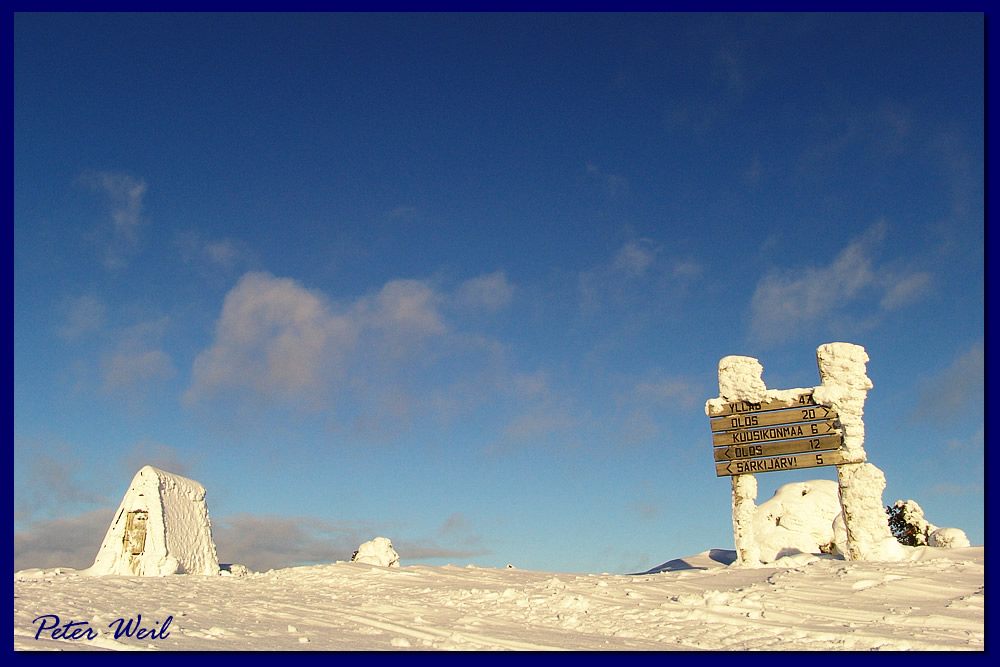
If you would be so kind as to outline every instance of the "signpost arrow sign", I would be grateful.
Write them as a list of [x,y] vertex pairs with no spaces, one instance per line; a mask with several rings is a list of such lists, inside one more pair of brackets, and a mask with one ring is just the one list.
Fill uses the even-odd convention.
[[713,417],[752,413],[797,407],[803,407],[815,405],[812,390],[783,399],[773,398],[758,402],[736,401],[721,405],[709,404],[709,416]]
[[717,477],[800,469],[825,466],[838,465],[849,462],[840,451],[801,454],[768,458],[745,459],[729,461],[716,464]]
[[743,459],[807,452],[814,452],[838,449],[842,444],[842,434],[837,431],[833,434],[775,443],[727,446],[714,449],[714,457],[716,461]]
[[714,446],[741,445],[765,442],[771,442],[796,438],[813,437],[832,434],[838,432],[836,426],[837,422],[830,420],[820,422],[782,425],[753,429],[745,429],[714,433],[712,437]]
[[712,418],[711,423],[711,432],[717,432],[738,429],[747,429],[773,425],[780,425],[832,419],[836,419],[838,415],[832,407],[817,405],[806,407],[752,414],[736,415]]

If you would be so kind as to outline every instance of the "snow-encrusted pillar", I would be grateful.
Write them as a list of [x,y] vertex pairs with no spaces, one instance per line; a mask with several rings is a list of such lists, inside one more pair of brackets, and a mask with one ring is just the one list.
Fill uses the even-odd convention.
[[837,470],[843,516],[847,534],[847,560],[877,560],[894,559],[900,550],[898,543],[891,533],[881,497],[887,483],[881,470],[865,460],[863,410],[867,393],[874,385],[865,373],[869,357],[862,346],[848,343],[838,342],[821,345],[816,354],[822,384],[814,389],[813,398],[816,403],[833,406],[837,411],[843,431],[842,453],[849,462],[837,466]]
[[[756,510],[757,484],[755,478],[751,473],[731,476],[732,490],[732,517],[737,558],[736,565],[754,567],[760,564],[759,547],[753,534],[753,521]],[[767,395],[767,389],[762,379],[762,366],[756,358],[742,356],[727,356],[720,360],[718,370],[720,398],[728,402],[743,401],[754,403],[764,400]]]

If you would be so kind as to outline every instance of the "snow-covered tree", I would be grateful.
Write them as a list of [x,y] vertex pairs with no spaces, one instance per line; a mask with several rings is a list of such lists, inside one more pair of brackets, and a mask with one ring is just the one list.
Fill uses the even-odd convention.
[[894,537],[902,544],[908,546],[925,546],[929,544],[929,536],[938,528],[924,519],[922,508],[914,500],[897,500],[894,505],[888,506],[886,510],[889,517],[889,527]]

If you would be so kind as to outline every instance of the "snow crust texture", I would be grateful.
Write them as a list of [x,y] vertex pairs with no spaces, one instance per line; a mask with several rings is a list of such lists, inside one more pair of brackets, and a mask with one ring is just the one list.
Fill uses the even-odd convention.
[[[907,547],[907,559],[897,562],[848,562],[839,557],[802,554],[785,556],[771,566],[755,568],[729,567],[720,562],[735,560],[732,550],[725,559],[715,550],[665,564],[660,572],[635,575],[569,574],[453,566],[380,567],[356,562],[290,568],[238,577],[83,577],[70,572],[26,571],[14,576],[14,650],[316,651],[345,650],[595,650],[980,651],[984,650],[984,548],[942,549]],[[85,622],[99,635],[92,640],[53,639],[48,632],[35,639],[41,614],[57,614],[62,622]],[[161,638],[114,637],[110,623],[139,614],[146,628],[171,618],[168,636]]]

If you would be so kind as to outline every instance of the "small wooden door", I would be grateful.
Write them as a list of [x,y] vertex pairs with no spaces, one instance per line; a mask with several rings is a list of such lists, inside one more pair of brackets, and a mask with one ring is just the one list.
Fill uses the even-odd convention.
[[128,513],[125,534],[124,545],[126,554],[138,555],[143,553],[145,543],[148,514],[146,511],[139,510]]

